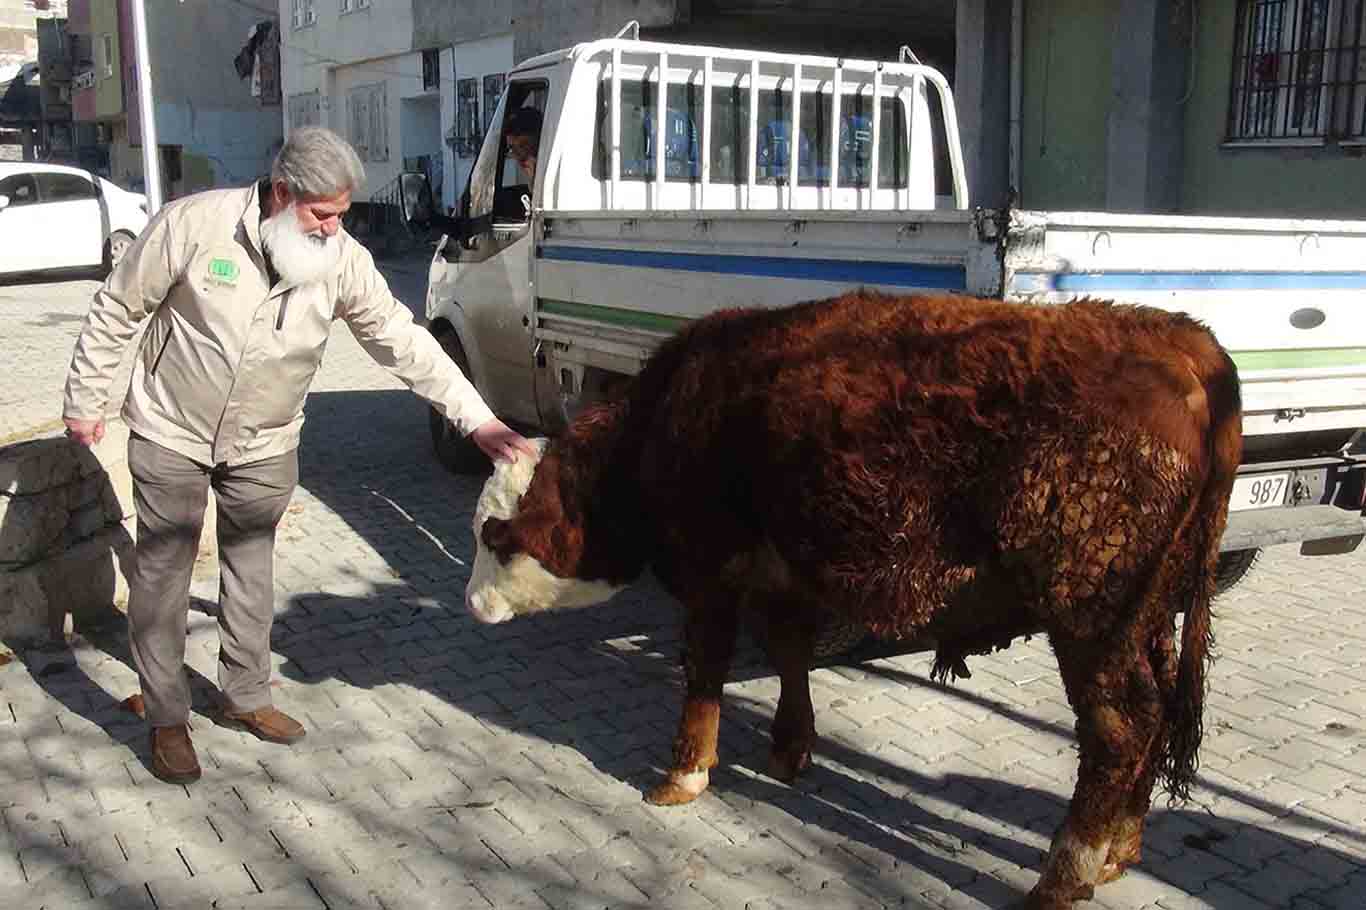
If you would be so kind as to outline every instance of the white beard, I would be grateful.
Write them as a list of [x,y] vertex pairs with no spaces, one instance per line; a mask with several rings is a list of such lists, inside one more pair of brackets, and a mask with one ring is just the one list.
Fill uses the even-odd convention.
[[291,203],[278,213],[261,221],[260,229],[263,245],[275,269],[286,283],[298,286],[311,284],[325,279],[336,273],[340,262],[341,246],[337,237],[328,237],[320,232],[308,234],[301,229],[295,205]]

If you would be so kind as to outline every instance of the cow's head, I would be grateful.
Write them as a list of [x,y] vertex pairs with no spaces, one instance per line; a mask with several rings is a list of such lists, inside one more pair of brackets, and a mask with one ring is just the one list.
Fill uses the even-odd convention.
[[607,600],[641,572],[641,564],[624,564],[613,550],[614,533],[596,534],[587,513],[599,504],[584,501],[598,491],[585,489],[560,451],[547,452],[547,440],[535,440],[540,453],[534,457],[520,454],[514,462],[499,462],[485,485],[477,505],[474,521],[477,554],[465,597],[467,607],[481,622],[500,623],[516,616],[557,607],[587,606]]

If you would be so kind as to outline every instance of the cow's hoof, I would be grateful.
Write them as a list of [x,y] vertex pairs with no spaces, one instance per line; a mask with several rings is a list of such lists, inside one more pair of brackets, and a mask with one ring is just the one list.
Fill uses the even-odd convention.
[[686,804],[696,799],[697,795],[672,782],[667,782],[651,790],[646,796],[646,801],[652,804],[661,806]]
[[709,782],[709,774],[706,770],[691,772],[671,772],[667,780],[646,794],[646,801],[655,805],[681,805],[692,801],[705,790]]
[[1097,884],[1102,885],[1116,880],[1123,876],[1125,872],[1131,863],[1127,861],[1125,862],[1107,862],[1102,868],[1100,872]]
[[768,766],[768,775],[785,783],[792,783],[800,773],[810,765],[810,751],[806,749],[794,749],[796,750],[773,751],[770,756]]
[[1094,895],[1094,888],[1090,886],[1077,886],[1073,888],[1056,888],[1041,889],[1036,886],[1023,900],[1014,906],[1011,910],[1070,910],[1076,900],[1088,900]]

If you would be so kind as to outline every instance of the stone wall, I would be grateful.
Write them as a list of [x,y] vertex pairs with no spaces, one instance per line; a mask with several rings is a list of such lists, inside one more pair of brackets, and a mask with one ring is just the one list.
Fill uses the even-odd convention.
[[[130,476],[126,459],[128,431],[122,421],[110,420],[102,443],[89,449],[61,437],[30,440],[0,448],[0,641],[13,648],[17,642],[61,635],[65,629],[99,621],[115,611],[126,610],[129,571],[136,530]],[[211,497],[200,552],[201,568],[214,557],[214,510]]]

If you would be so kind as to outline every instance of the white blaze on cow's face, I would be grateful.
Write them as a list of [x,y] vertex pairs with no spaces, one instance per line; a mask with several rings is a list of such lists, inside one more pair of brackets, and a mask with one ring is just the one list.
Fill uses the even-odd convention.
[[482,541],[483,526],[488,518],[511,519],[516,513],[519,499],[526,491],[548,443],[546,439],[533,440],[539,451],[537,456],[518,454],[514,462],[499,461],[484,487],[477,504],[473,527],[477,549],[474,566],[465,594],[466,607],[480,620],[487,623],[499,623],[520,615],[558,607],[587,606],[605,601],[623,588],[600,581],[587,581],[553,575],[534,558],[524,553],[514,554],[505,565]]

